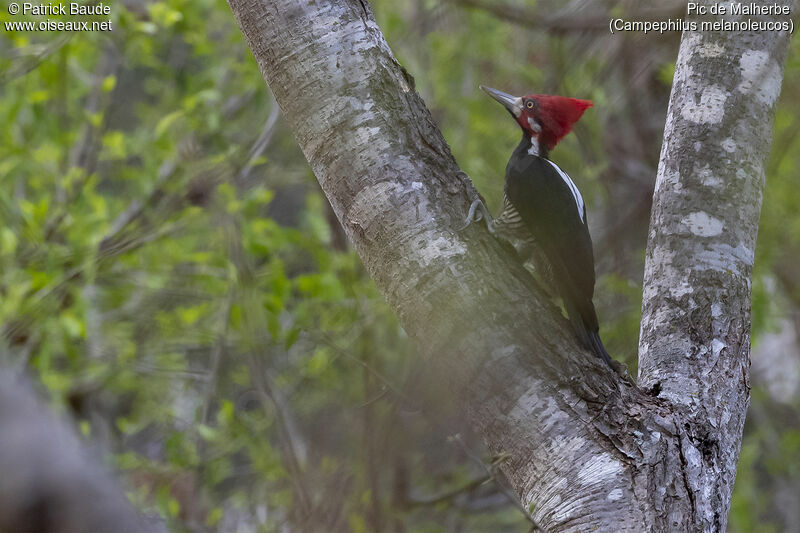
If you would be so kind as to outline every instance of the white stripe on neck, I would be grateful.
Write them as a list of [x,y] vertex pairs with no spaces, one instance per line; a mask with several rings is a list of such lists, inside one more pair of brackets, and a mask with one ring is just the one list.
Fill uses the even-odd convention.
[[531,142],[531,146],[528,151],[529,155],[538,156],[540,155],[539,139],[538,138],[541,131],[541,125],[537,122],[531,117],[528,117],[528,123],[532,131],[532,134],[530,138]]
[[528,154],[533,156],[537,156],[537,158],[540,154],[540,151],[538,139],[536,136],[531,136],[530,141],[531,139],[531,145],[529,149],[528,150]]
[[[547,160],[559,174],[570,190],[574,198],[581,221],[585,223],[584,215],[585,211],[584,202],[579,190],[571,179],[558,165],[548,159]],[[538,142],[537,144],[537,151],[538,149]]]

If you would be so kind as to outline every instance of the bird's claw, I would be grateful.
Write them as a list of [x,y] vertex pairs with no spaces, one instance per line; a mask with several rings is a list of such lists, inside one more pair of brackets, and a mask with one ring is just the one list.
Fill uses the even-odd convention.
[[480,198],[474,200],[470,206],[464,225],[460,227],[457,231],[462,231],[472,224],[474,222],[478,222],[481,220],[486,220],[487,227],[492,234],[494,230],[491,218],[488,209]]

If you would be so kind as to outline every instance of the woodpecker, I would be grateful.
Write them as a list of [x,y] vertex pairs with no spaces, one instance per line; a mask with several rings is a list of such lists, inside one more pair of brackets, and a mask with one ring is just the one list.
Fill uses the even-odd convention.
[[592,243],[588,228],[585,203],[575,183],[558,165],[549,159],[549,153],[564,136],[568,134],[585,111],[593,105],[591,101],[559,96],[534,94],[518,97],[484,86],[479,87],[507,109],[522,129],[522,139],[507,164],[503,210],[493,221],[484,203],[478,198],[470,207],[465,226],[483,218],[494,235],[514,242],[524,260],[531,260],[538,274],[562,299],[569,318],[579,340],[613,369],[614,365],[599,336],[599,325],[593,302],[595,275]]

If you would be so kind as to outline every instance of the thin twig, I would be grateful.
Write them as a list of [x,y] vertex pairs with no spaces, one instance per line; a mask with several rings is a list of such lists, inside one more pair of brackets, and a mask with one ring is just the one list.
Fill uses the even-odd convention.
[[174,160],[167,160],[160,167],[158,177],[151,190],[148,196],[144,201],[137,199],[131,201],[127,208],[118,215],[112,223],[105,236],[101,239],[99,248],[103,249],[103,243],[107,243],[117,236],[124,228],[131,224],[142,215],[144,208],[150,204],[163,192],[162,187],[173,174],[177,165]]
[[[523,8],[505,3],[498,3],[485,0],[448,0],[455,4],[484,11],[493,15],[497,18],[518,25],[560,33],[576,31],[607,31],[609,20],[612,16],[609,12],[597,12],[589,13],[584,11],[564,10],[552,15],[544,15],[535,10]],[[674,4],[666,7],[646,9],[624,14],[624,19],[632,21],[659,20],[678,17],[684,14],[685,5]]]
[[479,487],[494,479],[493,475],[487,474],[470,482],[463,486],[445,493],[439,496],[422,500],[411,500],[405,503],[412,507],[431,506],[435,506],[453,499],[459,495],[472,492]]
[[[208,378],[206,382],[203,398],[203,403],[201,419],[203,424],[208,424],[208,419],[210,411],[210,407],[216,387],[218,376],[219,368],[222,356],[229,330],[230,316],[231,311],[234,302],[235,288],[231,287],[228,292],[225,308],[223,315],[223,324],[212,352]],[[236,282],[231,282],[232,285]]]
[[524,507],[519,499],[498,477],[496,471],[499,463],[495,462],[490,466],[481,458],[470,449],[459,434],[453,435],[453,440],[459,444],[466,455],[472,459],[477,464],[494,480],[496,485],[506,496],[524,515],[532,525],[531,531],[538,531],[542,533],[548,532],[536,521],[528,510]]
[[259,363],[255,355],[251,353],[249,359],[253,381],[263,406],[272,405],[276,414],[279,437],[283,444],[285,458],[291,479],[304,514],[309,515],[312,509],[313,501],[303,482],[301,464],[296,443],[296,434],[295,425],[292,421],[286,403],[280,393],[273,385],[269,377]]
[[270,96],[270,113],[262,130],[252,147],[249,154],[249,158],[247,162],[242,168],[237,177],[238,180],[242,180],[248,177],[252,168],[269,145],[274,134],[280,113],[280,109],[273,96]]

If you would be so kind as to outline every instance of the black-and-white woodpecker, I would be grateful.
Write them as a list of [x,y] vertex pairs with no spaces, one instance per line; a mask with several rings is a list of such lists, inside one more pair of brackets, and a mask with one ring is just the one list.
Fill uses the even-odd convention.
[[516,120],[523,132],[522,139],[507,164],[503,210],[499,217],[492,220],[484,203],[478,198],[470,207],[466,225],[484,217],[492,234],[514,242],[524,261],[531,260],[536,271],[545,282],[551,285],[562,299],[571,323],[580,341],[613,368],[612,361],[599,336],[599,325],[592,299],[595,285],[595,274],[592,243],[588,228],[585,204],[578,188],[567,174],[549,158],[549,153],[564,136],[568,134],[587,108],[592,107],[591,101],[559,96],[534,94],[518,97],[484,86],[479,87],[504,106]]

